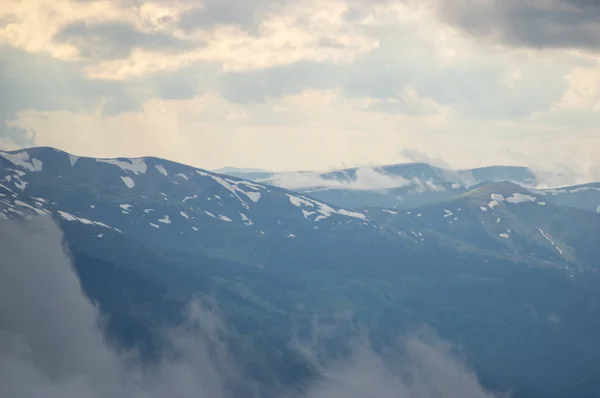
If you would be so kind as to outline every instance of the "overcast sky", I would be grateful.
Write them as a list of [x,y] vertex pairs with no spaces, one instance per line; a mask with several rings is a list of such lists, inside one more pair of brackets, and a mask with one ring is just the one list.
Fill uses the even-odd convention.
[[0,2],[0,148],[11,149],[36,145],[57,147],[75,154],[101,157],[154,155],[205,168],[229,166],[293,170],[425,160],[463,167],[497,163],[577,167],[583,172],[599,169],[600,150],[600,3],[596,0],[201,0],[4,0]]

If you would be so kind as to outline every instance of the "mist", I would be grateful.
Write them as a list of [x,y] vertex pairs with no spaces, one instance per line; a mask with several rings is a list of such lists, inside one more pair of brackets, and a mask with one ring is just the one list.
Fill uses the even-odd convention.
[[268,182],[271,184],[288,189],[295,189],[318,188],[323,189],[327,188],[357,190],[386,190],[406,186],[412,182],[400,176],[390,175],[378,170],[376,167],[365,166],[361,166],[356,169],[356,178],[351,178],[347,176],[344,180],[325,178],[319,173],[315,172],[294,172],[275,174]]
[[[188,304],[186,320],[180,325],[161,332],[169,342],[157,361],[144,362],[137,353],[108,344],[104,329],[105,318],[85,294],[64,244],[61,230],[49,217],[37,216],[28,221],[0,221],[0,251],[2,258],[0,265],[0,396],[14,398],[126,398],[174,397],[179,398],[231,398],[239,396],[258,397],[259,388],[253,381],[245,378],[239,364],[228,351],[223,336],[227,335],[228,326],[216,309],[199,302]],[[349,349],[349,354],[335,358],[323,358],[317,342],[295,343],[296,351],[317,369],[319,376],[299,393],[280,391],[276,396],[291,398],[425,398],[430,397],[465,398],[494,397],[479,384],[475,375],[455,355],[451,345],[435,338],[409,336],[401,339],[398,347],[391,347],[386,356],[381,356],[364,341],[357,340]]]

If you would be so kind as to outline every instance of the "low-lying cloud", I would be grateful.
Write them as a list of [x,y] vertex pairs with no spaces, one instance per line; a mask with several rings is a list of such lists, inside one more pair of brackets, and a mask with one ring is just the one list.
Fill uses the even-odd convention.
[[[3,258],[0,268],[0,396],[15,398],[130,398],[176,397],[181,398],[234,398],[242,390],[244,396],[259,397],[255,384],[243,376],[238,363],[228,352],[222,336],[227,330],[217,313],[197,303],[190,304],[186,321],[180,326],[164,332],[170,343],[159,360],[145,364],[135,352],[125,352],[107,343],[98,309],[86,296],[63,245],[62,232],[48,217],[36,217],[29,221],[0,221],[0,252]],[[475,377],[452,353],[448,344],[416,338],[404,339],[402,355],[381,357],[366,344],[358,344],[351,350],[352,354],[332,361],[306,359],[313,362],[321,375],[299,395],[282,391],[277,397],[332,398],[416,398],[433,397],[488,398],[493,396],[482,388]]]
[[348,173],[342,174],[335,178],[331,177],[325,177],[323,174],[315,172],[294,172],[277,174],[272,177],[268,182],[274,185],[289,189],[336,189],[359,190],[372,190],[379,191],[402,187],[413,184],[413,181],[406,179],[401,176],[388,174],[374,167],[366,166],[361,166],[356,168],[354,177]]

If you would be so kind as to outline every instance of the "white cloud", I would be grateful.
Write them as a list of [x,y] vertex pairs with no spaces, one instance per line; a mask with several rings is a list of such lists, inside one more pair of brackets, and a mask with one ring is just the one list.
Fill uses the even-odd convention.
[[330,188],[356,190],[385,190],[409,185],[411,182],[399,176],[395,176],[387,174],[373,167],[361,166],[356,169],[355,176],[347,175],[338,179],[328,178],[324,178],[320,173],[314,172],[297,172],[276,174],[267,181],[272,184],[289,189],[316,188]]
[[596,67],[576,67],[567,75],[568,87],[559,102],[556,106],[561,109],[572,110],[581,110],[595,112],[600,112],[600,66]]

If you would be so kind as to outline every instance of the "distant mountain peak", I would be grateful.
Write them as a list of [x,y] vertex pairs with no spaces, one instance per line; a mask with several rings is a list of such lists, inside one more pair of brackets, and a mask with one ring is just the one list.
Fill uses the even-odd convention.
[[477,185],[462,195],[463,197],[480,198],[490,198],[491,195],[501,195],[507,197],[516,193],[518,194],[535,196],[535,194],[530,190],[516,183],[505,181],[500,182],[485,182]]

